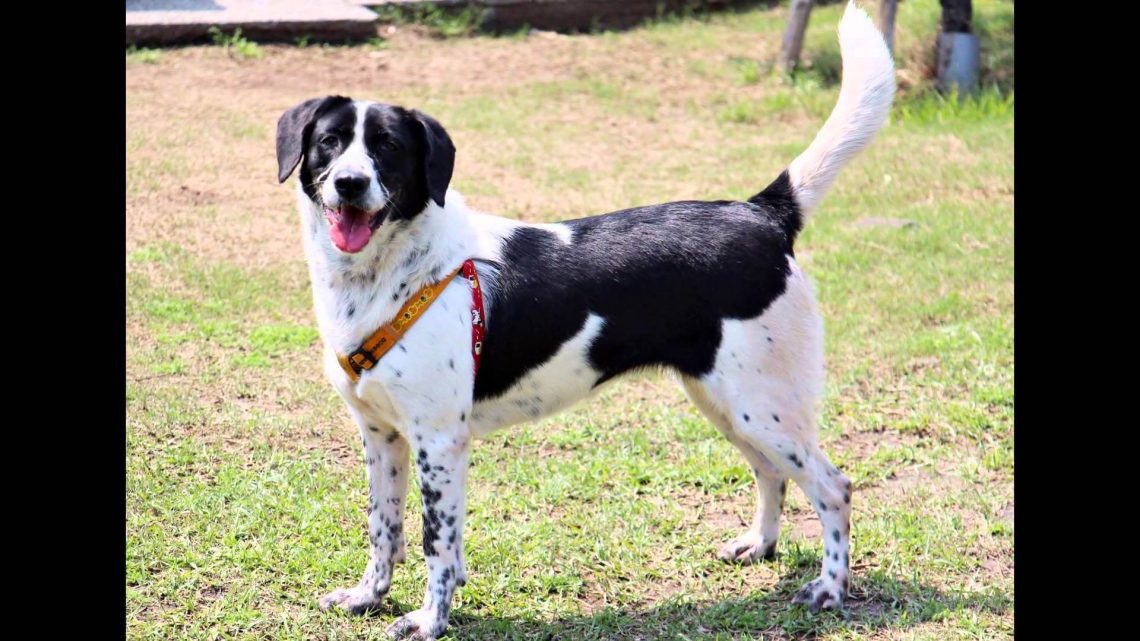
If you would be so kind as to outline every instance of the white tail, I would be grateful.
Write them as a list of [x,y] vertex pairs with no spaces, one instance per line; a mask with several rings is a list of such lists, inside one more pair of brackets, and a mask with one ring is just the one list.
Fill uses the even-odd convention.
[[895,78],[893,61],[882,36],[868,15],[851,0],[838,27],[842,64],[842,77],[840,94],[835,108],[809,147],[790,164],[788,172],[793,192],[804,218],[813,210],[840,170],[855,154],[867,145],[885,121],[895,92]]

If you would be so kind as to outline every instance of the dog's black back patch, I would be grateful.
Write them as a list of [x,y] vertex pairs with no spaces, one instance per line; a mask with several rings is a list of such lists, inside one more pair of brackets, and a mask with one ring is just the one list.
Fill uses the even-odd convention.
[[552,357],[563,343],[581,331],[590,313],[604,318],[604,327],[588,352],[592,366],[602,374],[595,385],[634,368],[669,366],[696,378],[711,370],[721,339],[721,320],[756,318],[784,291],[795,225],[788,225],[790,212],[782,195],[772,204],[763,192],[748,201],[685,201],[631,209],[563,223],[572,230],[572,244],[566,245],[553,232],[532,228],[519,228],[504,242],[502,263],[492,291],[488,329],[474,390],[477,402],[501,395],[528,372]]

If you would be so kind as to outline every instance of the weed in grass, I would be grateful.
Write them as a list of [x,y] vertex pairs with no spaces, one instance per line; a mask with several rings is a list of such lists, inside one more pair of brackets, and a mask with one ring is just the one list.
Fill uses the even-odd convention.
[[256,43],[247,39],[241,35],[241,28],[236,28],[232,34],[226,34],[216,26],[210,26],[208,32],[214,44],[223,48],[237,57],[249,59],[257,59],[263,57],[263,52],[260,46]]
[[128,63],[154,64],[158,62],[162,59],[162,54],[161,50],[152,48],[138,47],[133,44],[126,49],[126,59]]
[[738,83],[742,85],[751,85],[756,84],[761,80],[764,75],[764,64],[758,60],[747,58],[732,58],[730,61],[734,66],[738,75]]
[[746,99],[733,102],[719,112],[718,117],[722,122],[739,123],[748,123],[753,124],[759,122],[764,115],[760,107],[755,100]]
[[378,14],[380,22],[407,25],[419,25],[432,34],[443,38],[452,38],[473,35],[482,21],[483,10],[474,5],[470,5],[456,8],[425,4],[417,4],[412,6],[386,5],[374,9]]

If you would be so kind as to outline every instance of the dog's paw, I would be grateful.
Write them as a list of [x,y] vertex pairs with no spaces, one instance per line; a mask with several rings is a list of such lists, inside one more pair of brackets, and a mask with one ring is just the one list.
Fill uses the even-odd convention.
[[440,621],[435,611],[420,609],[408,613],[398,619],[386,629],[386,633],[391,639],[398,640],[421,641],[434,641],[446,628],[447,620]]
[[332,608],[337,608],[353,614],[360,615],[378,608],[387,591],[386,589],[378,593],[372,589],[360,586],[338,589],[322,597],[319,602],[320,610],[328,610]]
[[806,584],[798,591],[793,599],[793,603],[807,604],[812,613],[816,613],[821,609],[842,609],[845,591],[840,585],[833,581],[826,581],[821,577]]
[[765,542],[760,535],[753,532],[747,532],[725,544],[717,554],[717,558],[728,563],[747,565],[763,560],[771,560],[775,558],[776,546],[776,541]]

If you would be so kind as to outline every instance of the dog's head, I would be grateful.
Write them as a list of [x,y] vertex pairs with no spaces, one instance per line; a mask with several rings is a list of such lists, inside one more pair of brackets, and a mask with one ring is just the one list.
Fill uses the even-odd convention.
[[373,231],[386,222],[412,219],[423,211],[431,200],[442,208],[454,167],[455,149],[450,137],[436,120],[417,111],[380,103],[355,101],[339,95],[308,100],[286,111],[278,121],[276,145],[280,182],[284,182],[300,164],[300,184],[304,192],[323,213],[328,222],[331,241],[342,252],[357,253],[367,246]]

